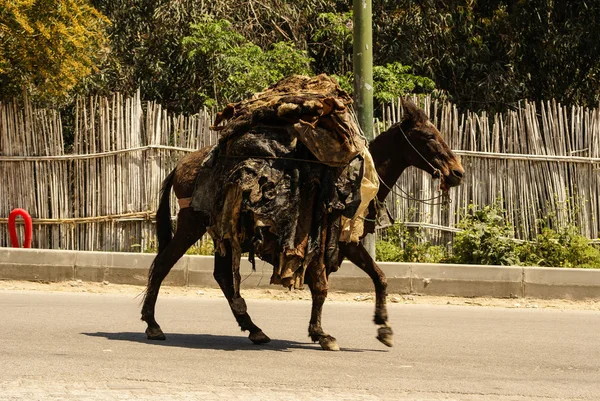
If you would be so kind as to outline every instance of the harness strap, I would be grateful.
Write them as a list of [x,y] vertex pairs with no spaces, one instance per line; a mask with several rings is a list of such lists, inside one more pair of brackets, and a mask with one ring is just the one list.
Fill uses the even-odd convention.
[[421,158],[426,163],[431,167],[433,171],[432,176],[435,178],[443,178],[440,170],[433,166],[417,149],[411,142],[407,135],[404,131],[400,125],[398,127],[400,131],[401,132],[408,143],[413,149]]

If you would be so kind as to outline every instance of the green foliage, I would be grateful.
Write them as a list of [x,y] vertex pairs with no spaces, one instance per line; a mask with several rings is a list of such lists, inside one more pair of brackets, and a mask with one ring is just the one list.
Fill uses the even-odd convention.
[[312,49],[313,57],[318,57],[320,68],[326,72],[344,75],[352,71],[353,37],[353,13],[350,11],[341,13],[320,13],[317,19],[317,26],[311,39],[313,43]]
[[215,105],[216,99],[215,82],[223,77],[216,76],[205,56],[189,57],[190,48],[184,45],[183,38],[193,36],[192,25],[206,22],[206,15],[214,21],[228,21],[226,30],[266,51],[279,42],[292,42],[298,51],[308,51],[314,46],[309,40],[314,31],[319,14],[338,7],[338,2],[330,0],[297,0],[293,2],[283,2],[279,0],[263,0],[259,3],[240,0],[215,0],[198,2],[193,0],[137,0],[133,2],[126,0],[91,0],[92,4],[109,18],[112,23],[108,31],[110,38],[110,55],[97,73],[79,88],[79,93],[104,95],[116,91],[132,95],[139,87],[144,100],[156,101],[170,111],[189,113],[194,113],[204,106]]
[[374,98],[381,103],[388,103],[394,101],[400,96],[404,96],[410,93],[431,93],[435,88],[435,84],[431,79],[424,77],[415,75],[411,73],[412,67],[403,65],[397,62],[384,66],[375,66],[373,69],[374,93]]
[[[192,246],[186,251],[186,255],[197,255],[210,256],[214,255],[214,245],[212,240],[208,237],[205,237],[196,244]],[[143,250],[144,253],[158,253],[158,247],[155,242],[151,242],[150,246]],[[132,246],[132,251],[139,251],[140,246],[141,245],[137,244]]]
[[548,227],[544,227],[533,243],[527,243],[520,247],[519,251],[524,265],[531,265],[555,267],[600,268],[600,250],[592,245],[589,240],[580,234],[574,225],[570,225],[554,230]]
[[474,205],[469,205],[469,212],[462,219],[458,225],[462,232],[457,233],[453,244],[451,261],[455,263],[493,265],[515,265],[519,264],[517,244],[513,239],[513,227],[504,219],[504,211],[498,203],[480,208]]
[[352,94],[354,89],[353,84],[353,76],[350,72],[346,74],[342,75],[333,74],[332,77],[336,79],[341,88],[347,92],[347,93]]
[[16,0],[0,0],[0,98],[6,99],[20,95],[24,89],[36,100],[56,103],[65,101],[71,90],[96,68],[96,64],[103,56],[107,39],[103,30],[109,21],[85,0],[44,0],[40,1]]
[[[410,93],[431,93],[435,88],[435,84],[430,78],[415,75],[411,73],[413,67],[403,65],[397,62],[393,62],[384,66],[373,66],[373,82],[374,90],[373,95],[375,100],[381,104],[388,103],[397,99]],[[353,93],[353,74],[350,72],[343,75],[334,75],[341,87],[349,93]]]
[[192,25],[192,35],[184,38],[183,43],[189,50],[189,58],[205,60],[209,66],[214,82],[212,86],[214,98],[218,104],[234,102],[262,90],[286,76],[294,74],[310,74],[309,66],[310,60],[305,51],[297,50],[291,42],[280,42],[274,43],[271,49],[265,50],[233,31],[231,23],[225,20],[215,20],[209,16],[203,16],[201,22]]
[[193,36],[183,38],[183,44],[192,48],[189,53],[192,58],[198,54],[206,55],[208,60],[213,61],[219,58],[221,53],[225,53],[231,48],[240,46],[246,41],[244,37],[232,29],[232,24],[226,20],[216,20],[207,14],[201,17],[199,22],[191,25]]
[[560,267],[600,268],[600,249],[592,245],[589,240],[580,234],[576,226],[570,225],[554,228],[549,227],[551,216],[539,223],[543,225],[540,233],[533,242],[519,243],[513,239],[513,229],[504,219],[505,211],[497,204],[480,208],[470,205],[469,212],[458,225],[463,231],[457,234],[455,238],[452,251],[453,255],[449,260],[455,263],[500,265],[530,265],[535,266]]
[[414,66],[416,74],[431,77],[439,88],[448,92],[460,107],[475,110],[501,111],[520,99],[541,100],[555,98],[563,103],[595,106],[600,99],[600,4],[588,0],[558,1],[536,0],[515,2],[458,0],[444,1],[384,0],[374,3],[374,42],[378,44],[375,56],[378,64],[396,61]]
[[[259,3],[240,0],[216,0],[199,2],[191,0],[89,0],[98,12],[84,0],[0,0],[0,94],[5,97],[20,93],[24,85],[35,95],[52,100],[64,98],[67,93],[107,94],[116,90],[130,95],[139,88],[145,100],[158,101],[169,110],[193,113],[204,105],[239,96],[252,86],[261,87],[273,68],[248,69],[245,62],[262,63],[277,43],[293,43],[291,69],[311,57],[310,70],[338,75],[349,90],[353,86],[347,75],[352,69],[352,16],[350,2],[337,0],[263,0]],[[596,106],[600,99],[600,3],[587,0],[535,0],[518,2],[457,0],[446,1],[380,0],[373,3],[375,83],[378,100],[385,101],[408,91],[429,92],[433,87],[431,81],[462,109],[502,111],[524,98],[539,100],[555,98],[562,103]],[[219,32],[206,31],[206,35],[221,38],[213,43],[207,43],[203,54],[191,58],[182,38],[194,36],[192,25],[205,24],[209,15]],[[214,57],[229,64],[227,76],[215,75]],[[215,94],[215,81],[231,84],[231,94]],[[105,60],[96,72],[81,85],[74,86],[93,71],[99,60]],[[231,42],[238,51],[233,55],[225,56]],[[110,42],[101,33],[106,28]],[[274,75],[289,68],[277,68]],[[257,77],[262,79],[255,85],[250,85]],[[246,71],[250,78],[241,77]],[[109,26],[102,14],[110,20]]]
[[377,261],[396,262],[439,263],[444,261],[447,257],[446,247],[433,245],[425,239],[423,232],[418,230],[410,230],[406,227],[400,224],[396,224],[386,229],[383,235],[385,239],[376,242],[376,257]]
[[189,59],[182,43],[183,38],[191,33],[190,24],[196,21],[204,10],[197,2],[189,0],[176,1],[160,0],[90,0],[112,23],[108,30],[110,37],[110,54],[106,61],[94,75],[78,88],[80,93],[106,95],[115,91],[131,95],[139,88],[144,99],[156,101],[171,111],[193,113],[198,111],[213,91],[206,92],[205,87],[210,87],[211,77],[204,65],[195,63]]
[[376,242],[376,260],[383,262],[402,262],[403,252],[400,246],[389,240],[380,240]]
[[188,255],[197,255],[210,256],[214,255],[214,245],[213,241],[209,238],[204,238],[196,245],[194,245],[187,250],[186,253]]

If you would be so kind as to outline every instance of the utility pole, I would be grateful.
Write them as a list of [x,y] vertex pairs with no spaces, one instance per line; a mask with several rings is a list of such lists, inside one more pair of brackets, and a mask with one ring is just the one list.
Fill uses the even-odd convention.
[[[372,38],[372,0],[353,0],[353,57],[354,79],[354,102],[356,106],[357,115],[359,124],[363,132],[369,141],[373,139],[373,61]],[[375,234],[369,234],[363,240],[363,244],[371,256],[375,259]]]

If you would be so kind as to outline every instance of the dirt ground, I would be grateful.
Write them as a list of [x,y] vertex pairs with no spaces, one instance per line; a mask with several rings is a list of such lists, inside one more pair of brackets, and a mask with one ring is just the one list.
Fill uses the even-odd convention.
[[[565,300],[547,300],[524,298],[509,299],[487,298],[481,297],[473,298],[395,294],[388,294],[388,302],[406,304],[457,305],[470,307],[487,306],[505,308],[535,308],[600,311],[600,300],[587,300],[583,301]],[[0,281],[0,291],[14,290],[57,292],[78,292],[112,294],[128,294],[134,296],[142,294],[144,288],[140,286],[124,285],[118,285],[105,282],[103,284],[78,281],[51,283],[46,283],[19,281]],[[273,288],[263,289],[242,288],[242,294],[246,299],[292,300],[309,302],[311,298],[308,290],[288,290],[274,286]],[[220,290],[210,288],[188,287],[176,287],[162,286],[161,291],[161,296],[219,298],[223,296]],[[339,302],[374,302],[374,292],[357,293],[339,292],[329,292],[328,300]]]

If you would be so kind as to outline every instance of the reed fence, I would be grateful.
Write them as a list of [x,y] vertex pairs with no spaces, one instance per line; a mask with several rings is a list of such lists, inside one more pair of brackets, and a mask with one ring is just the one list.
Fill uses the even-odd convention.
[[[119,95],[81,99],[76,102],[72,145],[66,153],[62,119],[59,111],[33,108],[28,102],[0,104],[0,178],[4,184],[0,204],[0,246],[10,246],[6,220],[12,208],[25,208],[34,218],[34,248],[89,250],[142,251],[155,247],[153,219],[162,182],[183,154],[215,143],[219,135],[209,129],[214,117],[213,110],[202,110],[191,116],[174,115],[152,102],[143,103],[139,92],[129,99]],[[445,205],[422,203],[393,193],[388,200],[388,207],[395,218],[409,226],[425,228],[433,237],[443,240],[449,239],[458,221],[470,203],[485,205],[501,199],[507,211],[507,218],[515,226],[517,238],[530,239],[537,230],[537,219],[554,214],[558,224],[575,223],[588,238],[598,238],[600,226],[600,114],[598,109],[566,108],[553,101],[538,105],[525,102],[516,110],[492,116],[482,113],[461,113],[451,104],[426,98],[419,101],[450,145],[461,157],[467,173],[464,184],[451,190],[452,203]],[[427,199],[437,195],[438,183],[422,172],[411,168],[400,179],[397,187],[417,199]],[[398,102],[385,107],[376,127],[378,134],[402,117]],[[176,215],[176,201],[172,197],[172,215]]]
[[[134,97],[126,99],[115,93],[111,98],[96,97],[78,100],[75,106],[74,138],[71,153],[65,154],[61,118],[57,112],[45,110],[33,110],[30,105],[0,104],[0,176],[5,184],[3,197],[0,201],[0,246],[10,246],[6,218],[14,207],[25,208],[33,216],[34,228],[33,247],[43,248],[87,250],[142,251],[155,247],[153,217],[162,181],[184,153],[216,142],[218,135],[209,130],[213,115],[208,109],[189,117],[167,113],[157,103],[148,102],[143,106],[139,92]],[[172,202],[172,214],[176,213],[176,202]]]
[[[515,109],[503,114],[471,113],[459,113],[454,105],[429,98],[422,99],[422,105],[434,125],[438,127],[449,145],[461,158],[466,171],[464,184],[450,190],[452,202],[448,206],[418,202],[393,194],[387,202],[394,217],[408,226],[425,228],[435,238],[450,239],[451,235],[442,234],[456,232],[456,224],[472,204],[480,207],[498,202],[506,209],[506,219],[514,226],[516,239],[531,240],[540,230],[540,221],[545,221],[556,227],[575,223],[583,235],[597,242],[600,229],[600,110],[581,107],[565,107],[554,101],[540,103],[523,102]],[[416,199],[429,199],[438,194],[438,184],[422,171],[412,168],[401,176],[397,185]],[[399,102],[385,107],[379,129],[385,129],[402,118]]]

